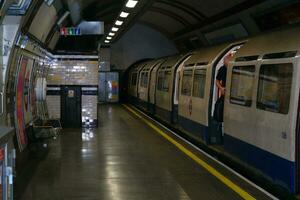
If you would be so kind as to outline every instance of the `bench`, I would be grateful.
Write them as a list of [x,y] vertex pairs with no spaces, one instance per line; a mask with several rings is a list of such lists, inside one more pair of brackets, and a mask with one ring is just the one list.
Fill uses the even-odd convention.
[[44,120],[40,118],[37,118],[31,123],[30,128],[31,130],[29,135],[29,139],[34,142],[43,141],[51,139],[56,139],[57,137],[60,133],[62,129],[62,127],[59,119],[50,119]]

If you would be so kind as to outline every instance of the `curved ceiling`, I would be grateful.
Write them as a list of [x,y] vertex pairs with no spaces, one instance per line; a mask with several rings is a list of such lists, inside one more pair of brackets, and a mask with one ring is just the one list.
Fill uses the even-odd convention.
[[[165,35],[169,38],[175,40],[188,33],[227,17],[235,14],[265,1],[265,0],[202,0],[139,0],[138,6],[134,9],[130,10],[132,16],[130,18],[118,33],[116,37],[116,40],[135,23],[140,23],[152,27]],[[72,26],[76,25],[80,22],[77,19],[89,21],[103,21],[105,25],[105,33],[108,33],[124,7],[127,0],[62,0],[64,7],[71,11],[72,24],[68,24]]]
[[[204,25],[211,22],[234,14],[264,1],[264,0],[220,0],[152,0],[144,1],[140,0],[139,4],[147,4],[147,9],[135,17],[134,22],[140,22],[156,28],[160,31],[172,37],[178,36],[195,28],[199,28]],[[79,1],[81,6],[82,19],[87,20],[99,20],[105,22],[105,26],[109,28],[117,17],[123,7],[125,0],[72,0],[75,1]]]

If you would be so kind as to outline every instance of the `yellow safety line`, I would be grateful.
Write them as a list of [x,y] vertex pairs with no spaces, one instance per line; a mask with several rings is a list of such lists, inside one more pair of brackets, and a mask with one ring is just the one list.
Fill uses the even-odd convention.
[[198,157],[182,145],[165,133],[159,128],[155,125],[143,117],[134,110],[128,106],[124,104],[123,105],[123,106],[139,118],[163,137],[174,145],[184,153],[205,169],[211,174],[214,176],[234,191],[244,199],[250,200],[254,200],[256,199],[247,192],[237,185],[223,175],[214,168],[204,161]]

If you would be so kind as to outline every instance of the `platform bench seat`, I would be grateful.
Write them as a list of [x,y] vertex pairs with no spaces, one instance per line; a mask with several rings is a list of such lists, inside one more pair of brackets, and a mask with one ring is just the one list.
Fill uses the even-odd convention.
[[52,119],[44,120],[40,118],[38,118],[34,120],[31,125],[31,135],[29,138],[33,141],[43,141],[49,139],[56,139],[57,137],[60,133],[62,129],[62,127],[59,119]]

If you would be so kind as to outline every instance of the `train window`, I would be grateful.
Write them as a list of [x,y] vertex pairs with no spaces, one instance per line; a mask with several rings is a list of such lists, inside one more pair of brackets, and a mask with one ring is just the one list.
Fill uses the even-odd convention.
[[253,55],[251,56],[247,56],[235,58],[237,59],[234,61],[239,62],[254,61],[258,59],[260,57],[257,55]]
[[186,96],[190,96],[191,95],[192,85],[192,76],[193,70],[185,70],[183,73],[182,85],[181,94]]
[[230,103],[250,107],[252,103],[252,94],[254,82],[255,71],[255,67],[256,66],[253,65],[249,66],[234,66],[232,72],[232,77],[231,88],[230,95],[231,93],[230,99]]
[[199,62],[195,65],[198,66],[208,65],[210,63],[208,62]]
[[169,85],[171,77],[171,72],[169,71],[160,71],[158,74],[158,78],[157,89],[160,91],[168,92],[169,90]]
[[289,109],[289,105],[291,92],[292,78],[293,70],[293,66],[290,62],[286,64],[272,64],[262,65],[260,69],[258,91],[257,108],[269,111],[278,113],[287,114]]
[[204,98],[205,91],[206,75],[206,69],[197,69],[194,71],[194,75],[193,90],[193,96],[195,97]]
[[131,81],[132,85],[136,85],[137,83],[137,73],[132,73],[132,77]]
[[144,76],[144,72],[141,72],[140,78],[140,82],[139,82],[141,87],[143,87],[143,82]]
[[263,56],[263,59],[273,59],[288,58],[295,57],[297,53],[297,51],[286,51],[288,52],[283,52],[275,53],[267,54]]
[[141,87],[145,87],[145,89],[148,85],[148,72],[143,72],[141,75]]
[[183,67],[191,67],[195,66],[195,63],[191,63],[193,64],[187,64]]

